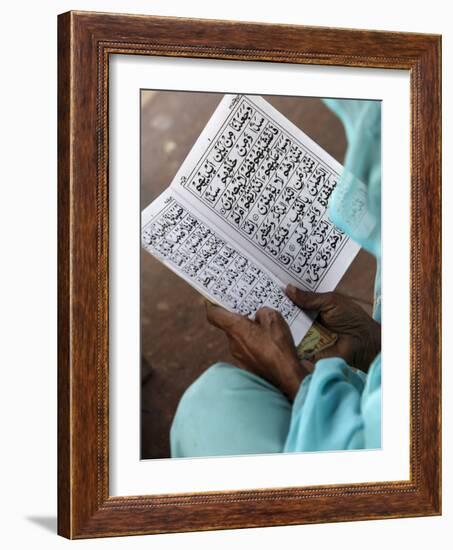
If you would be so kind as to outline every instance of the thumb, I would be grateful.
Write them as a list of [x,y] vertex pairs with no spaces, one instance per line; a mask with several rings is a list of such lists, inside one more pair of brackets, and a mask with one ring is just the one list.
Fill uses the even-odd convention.
[[206,312],[208,321],[213,325],[229,333],[235,328],[243,327],[243,323],[249,322],[248,319],[240,315],[229,311],[219,306],[213,304],[205,300]]
[[333,306],[333,294],[329,292],[325,293],[316,293],[299,289],[292,285],[288,285],[285,291],[286,295],[298,306],[303,309],[324,311]]

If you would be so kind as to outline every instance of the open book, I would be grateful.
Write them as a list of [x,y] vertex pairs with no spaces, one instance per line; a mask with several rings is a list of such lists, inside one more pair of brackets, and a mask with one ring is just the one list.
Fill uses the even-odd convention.
[[328,200],[338,181],[342,166],[305,134],[262,98],[258,96],[225,95],[168,188],[142,212],[142,246],[206,297],[230,310],[253,318],[259,307],[267,306],[277,309],[288,322],[296,344],[300,342],[312,323],[312,319],[285,296],[284,289],[290,283],[303,289],[320,292],[333,290],[358,251],[360,247],[333,225],[328,216]]

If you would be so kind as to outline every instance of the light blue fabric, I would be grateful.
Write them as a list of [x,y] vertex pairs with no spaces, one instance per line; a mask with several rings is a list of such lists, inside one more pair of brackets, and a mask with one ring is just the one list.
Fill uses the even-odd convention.
[[289,429],[292,411],[291,405],[282,393],[265,380],[253,374],[226,363],[219,363],[210,367],[187,389],[179,403],[170,432],[171,451],[172,457],[191,457],[217,455],[236,455],[274,453],[281,452]]
[[[225,363],[216,364],[203,373],[187,390],[179,403],[170,433],[172,457],[211,456],[373,448],[381,447],[381,358],[380,353],[373,362],[367,375],[349,366],[341,358],[331,358],[318,361],[312,374],[304,378],[292,406],[281,392],[260,377]],[[381,142],[381,102],[353,100],[329,100],[324,101],[340,118],[344,125],[348,141],[344,172],[331,198],[329,214],[334,223],[363,247],[376,256],[377,264],[373,318],[380,321],[381,315],[380,274],[381,244]]]

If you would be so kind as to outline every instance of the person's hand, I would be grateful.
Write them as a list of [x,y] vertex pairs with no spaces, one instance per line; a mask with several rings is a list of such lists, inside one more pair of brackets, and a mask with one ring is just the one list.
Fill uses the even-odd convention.
[[296,305],[305,310],[319,310],[317,321],[330,331],[336,333],[338,338],[334,345],[317,353],[313,358],[313,363],[322,358],[335,357],[343,358],[349,365],[367,372],[373,360],[381,349],[381,325],[372,318],[359,306],[350,299],[340,294],[332,292],[324,293],[314,293],[301,290],[289,284],[285,293]]
[[270,308],[265,307],[257,311],[254,322],[244,316],[230,312],[223,308],[206,302],[207,316],[209,322],[225,332],[228,338],[232,355],[239,362],[239,366],[265,379],[282,391],[292,402],[306,373],[304,369],[299,362],[290,329],[280,313]]

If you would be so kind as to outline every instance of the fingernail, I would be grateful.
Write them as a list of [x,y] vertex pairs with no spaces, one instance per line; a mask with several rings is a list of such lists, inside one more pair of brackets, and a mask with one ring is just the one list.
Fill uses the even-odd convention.
[[291,284],[288,284],[286,288],[286,292],[290,293],[294,293],[296,290],[295,286]]

